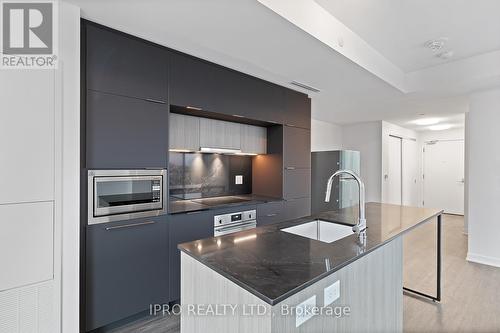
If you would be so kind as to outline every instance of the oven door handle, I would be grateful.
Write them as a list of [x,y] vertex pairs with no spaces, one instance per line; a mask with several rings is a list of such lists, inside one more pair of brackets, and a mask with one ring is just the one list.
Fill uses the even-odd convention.
[[243,227],[256,225],[256,222],[254,221],[250,222],[247,222],[232,226],[215,228],[215,231],[218,232],[222,232],[231,230],[240,229]]
[[115,226],[109,227],[104,228],[108,231],[127,228],[140,226],[147,225],[155,224],[157,222],[152,221],[148,221],[148,222],[137,223],[122,225]]

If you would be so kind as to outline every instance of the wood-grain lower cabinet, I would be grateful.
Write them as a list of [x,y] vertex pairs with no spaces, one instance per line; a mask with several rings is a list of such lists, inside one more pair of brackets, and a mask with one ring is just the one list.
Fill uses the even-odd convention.
[[170,265],[169,274],[169,283],[170,301],[180,300],[180,252],[177,248],[178,244],[195,240],[207,238],[213,236],[213,228],[214,223],[213,218],[214,214],[213,211],[203,211],[199,212],[169,215],[169,237],[170,235],[169,248]]
[[86,327],[87,331],[109,324],[148,309],[151,304],[162,304],[169,301],[168,246],[168,225],[166,216],[154,217],[87,226],[86,253]]

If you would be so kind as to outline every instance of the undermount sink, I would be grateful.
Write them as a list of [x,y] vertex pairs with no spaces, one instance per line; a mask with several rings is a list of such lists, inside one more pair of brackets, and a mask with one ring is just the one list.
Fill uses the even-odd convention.
[[320,220],[313,220],[315,221],[308,222],[295,226],[282,229],[280,230],[282,231],[308,238],[321,241],[327,243],[331,243],[335,241],[353,234],[352,227],[331,222]]

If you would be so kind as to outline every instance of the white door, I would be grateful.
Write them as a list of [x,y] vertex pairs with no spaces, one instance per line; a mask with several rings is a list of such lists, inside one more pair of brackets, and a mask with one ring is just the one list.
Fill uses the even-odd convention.
[[389,137],[388,156],[388,167],[386,175],[384,176],[384,180],[386,183],[386,189],[387,189],[385,202],[391,204],[402,205],[402,140],[403,139],[391,136]]
[[420,190],[418,182],[420,175],[420,167],[418,162],[417,156],[419,156],[419,149],[416,140],[404,139],[402,141],[402,204],[408,206],[412,206],[416,207],[420,206]]
[[464,215],[464,140],[457,140],[455,141],[438,141],[432,144],[426,144],[424,154],[424,207],[443,209],[446,213]]

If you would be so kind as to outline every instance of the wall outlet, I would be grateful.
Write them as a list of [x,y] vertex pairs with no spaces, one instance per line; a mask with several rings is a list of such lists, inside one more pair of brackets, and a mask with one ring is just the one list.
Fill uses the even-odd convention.
[[243,176],[241,175],[236,175],[235,178],[235,183],[236,185],[240,185],[243,184]]
[[324,305],[325,307],[329,305],[335,301],[340,297],[340,282],[339,280],[324,289]]
[[314,316],[314,309],[316,306],[316,294],[305,301],[297,305],[295,310],[296,312],[296,327],[298,327]]

